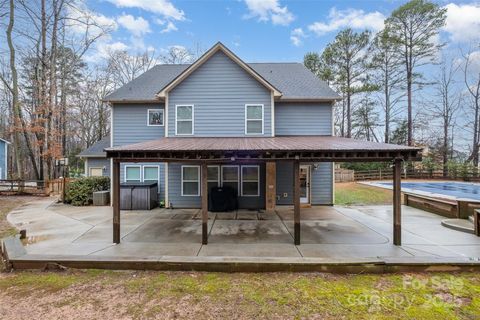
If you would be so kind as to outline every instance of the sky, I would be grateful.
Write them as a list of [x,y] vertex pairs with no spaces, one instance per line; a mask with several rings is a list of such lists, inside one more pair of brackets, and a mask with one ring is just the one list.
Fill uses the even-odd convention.
[[[171,46],[183,46],[189,48],[200,46],[205,51],[219,40],[247,62],[267,62],[302,61],[304,54],[311,51],[321,52],[328,42],[332,41],[338,31],[346,27],[351,27],[359,31],[366,29],[377,31],[383,27],[383,20],[396,8],[406,1],[355,1],[271,0],[233,0],[229,1],[211,0],[102,0],[98,1],[83,0],[87,9],[91,11],[92,16],[101,23],[110,25],[114,31],[110,35],[99,40],[87,58],[93,62],[98,61],[105,56],[108,49],[125,49],[132,53],[154,48],[157,52],[166,50]],[[462,2],[440,1],[437,3],[448,8],[447,26],[442,30],[441,38],[448,43],[447,47],[454,49],[469,45],[474,39],[480,39],[480,2]]]

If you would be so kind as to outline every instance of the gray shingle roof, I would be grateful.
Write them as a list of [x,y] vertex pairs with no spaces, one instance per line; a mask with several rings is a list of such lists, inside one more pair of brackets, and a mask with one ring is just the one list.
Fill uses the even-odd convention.
[[[319,79],[300,63],[253,63],[247,64],[266,80],[283,93],[282,99],[296,99],[300,100],[305,99],[331,100],[340,98],[340,96],[335,92],[323,81]],[[154,67],[109,95],[103,100],[108,101],[141,101],[156,100],[156,94],[186,69],[190,65],[186,64],[180,64],[174,65],[162,64]]]
[[106,136],[99,141],[98,141],[88,148],[84,150],[79,154],[76,156],[81,157],[106,157],[106,153],[104,151],[105,148],[109,148],[110,146],[110,136]]

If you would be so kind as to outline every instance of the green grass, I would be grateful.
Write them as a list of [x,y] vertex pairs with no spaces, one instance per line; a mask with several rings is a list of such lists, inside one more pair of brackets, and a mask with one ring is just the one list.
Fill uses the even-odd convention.
[[[13,298],[30,297],[34,304],[38,297],[54,296],[59,298],[52,305],[63,308],[70,305],[78,311],[88,304],[94,303],[100,309],[108,307],[112,297],[109,292],[120,291],[123,298],[127,298],[126,315],[132,318],[148,318],[175,311],[187,313],[190,317],[209,318],[229,317],[232,313],[241,318],[280,318],[297,319],[314,317],[337,319],[400,319],[404,318],[427,319],[475,319],[480,313],[480,273],[452,273],[365,275],[338,275],[315,273],[301,274],[283,273],[246,274],[162,272],[114,272],[92,271],[70,271],[61,273],[24,272],[0,276],[0,291]],[[98,295],[91,299],[92,290]],[[61,297],[70,297],[73,292],[75,299]]]
[[335,183],[335,205],[367,205],[392,204],[392,191],[390,190],[374,187],[364,185],[356,183]]

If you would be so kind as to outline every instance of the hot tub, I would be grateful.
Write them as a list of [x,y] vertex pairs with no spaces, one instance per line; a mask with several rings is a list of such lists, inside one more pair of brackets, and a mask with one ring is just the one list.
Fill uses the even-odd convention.
[[120,210],[150,210],[158,206],[158,182],[129,182],[120,184]]

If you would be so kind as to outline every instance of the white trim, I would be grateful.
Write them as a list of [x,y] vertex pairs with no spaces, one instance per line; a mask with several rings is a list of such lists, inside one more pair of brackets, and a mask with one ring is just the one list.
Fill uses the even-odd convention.
[[223,43],[218,42],[197,60],[187,68],[176,78],[172,81],[159,92],[157,93],[157,97],[165,97],[167,93],[180,83],[205,62],[218,51],[222,51],[232,60],[248,73],[251,75],[259,82],[271,91],[272,91],[274,95],[279,97],[283,95],[281,92],[266,80],[252,68],[248,65],[222,44]]
[[226,182],[236,182],[233,180],[224,180],[223,177],[224,168],[235,167],[237,170],[237,181],[236,179],[237,185],[237,196],[239,195],[240,187],[240,181],[241,177],[240,176],[240,172],[239,165],[222,165],[221,168],[221,185],[223,188],[223,183]]
[[[156,109],[147,109],[147,126],[154,126],[163,127],[165,124],[165,113],[164,109],[158,108]],[[156,112],[161,111],[162,113],[162,124],[150,124],[150,111],[152,111]]]
[[125,165],[124,168],[124,182],[134,181],[138,181],[136,180],[127,180],[127,169],[130,168],[139,168],[140,174],[140,178],[139,182],[142,182],[143,180],[142,170],[142,166],[140,165]]
[[84,173],[85,177],[88,177],[89,176],[88,167],[88,158],[85,158],[84,161]]
[[307,191],[306,196],[306,202],[302,202],[302,197],[300,197],[300,202],[303,204],[310,204],[312,203],[311,194],[311,190],[312,182],[311,184],[312,178],[312,166],[307,164],[300,164],[300,170],[302,166],[307,168],[306,187]]
[[168,181],[169,177],[169,170],[168,163],[163,164],[165,165],[164,183],[165,185],[165,207],[168,208],[170,207],[169,198],[169,185]]
[[[110,115],[110,147],[113,147],[114,127],[114,108],[112,103],[109,103],[111,112]],[[113,171],[113,158],[110,158],[110,171],[109,175],[110,179],[110,198],[111,196],[110,206],[113,207],[114,198],[113,191],[113,179],[112,175]]]
[[274,137],[275,137],[275,109],[274,96],[272,91],[271,96],[271,136]]
[[220,187],[221,180],[220,177],[221,174],[220,169],[220,165],[209,165],[208,164],[207,169],[213,167],[217,168],[217,181],[212,180],[208,180],[208,170],[207,173],[207,183],[210,182],[217,182],[217,187]]
[[[157,170],[157,182],[159,189],[160,187],[160,166],[158,165],[143,165],[141,171],[142,169],[142,182],[145,182],[145,168],[156,168]],[[155,181],[149,179],[146,181]],[[160,189],[159,192],[160,194]]]
[[168,92],[165,96],[164,106],[165,114],[164,114],[166,122],[165,123],[165,137],[168,137],[169,133],[168,134],[169,126],[169,116],[168,118],[169,110]]
[[[175,107],[175,135],[180,136],[190,136],[194,135],[194,104],[176,104]],[[192,120],[191,118],[192,126],[192,133],[190,134],[178,134],[177,129],[177,121],[178,107],[191,107],[192,109]],[[182,119],[178,121],[189,121],[191,120]]]
[[[201,170],[199,165],[182,165],[181,168],[181,196],[200,196],[200,172]],[[192,167],[197,168],[197,181],[193,180],[187,180],[185,181],[183,178],[183,169],[188,167]],[[193,182],[197,182],[198,187],[198,191],[197,194],[187,195],[184,194],[183,185],[184,182]]]
[[3,178],[5,181],[8,177],[8,144],[10,144],[11,143],[7,141],[2,139],[5,143],[4,142],[4,146],[5,168],[4,172],[1,174],[3,174]]
[[[258,165],[242,165],[241,168],[241,196],[244,197],[259,197],[260,195],[260,166]],[[257,194],[253,195],[245,195],[243,189],[243,183],[246,182],[257,182]],[[243,170],[244,168],[248,168],[251,167],[257,168],[257,180],[244,180],[243,175]]]
[[[245,135],[263,135],[264,133],[264,104],[245,104]],[[251,119],[247,119],[247,111],[248,107],[259,107],[257,106],[261,106],[262,110],[262,115],[261,119]],[[261,133],[248,133],[247,130],[247,122],[250,121],[258,121],[261,120],[262,123],[261,127],[262,129]]]

